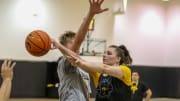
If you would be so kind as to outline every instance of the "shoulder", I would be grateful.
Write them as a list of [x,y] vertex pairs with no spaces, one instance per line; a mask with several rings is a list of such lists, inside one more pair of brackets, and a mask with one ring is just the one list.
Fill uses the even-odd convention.
[[123,77],[121,79],[126,85],[130,86],[131,84],[131,70],[128,66],[124,65],[120,65],[119,67],[122,71],[123,73]]
[[62,61],[63,56],[59,57],[57,61],[56,60],[57,64],[61,59]]
[[140,80],[139,85],[141,85],[141,88],[142,86],[145,90],[149,89],[149,86],[147,85],[148,84],[142,81],[141,82]]
[[131,72],[131,70],[129,66],[125,65],[120,65],[119,68],[123,70],[125,72]]
[[148,86],[146,85],[148,84],[143,81],[139,81],[139,85],[140,84],[144,86]]

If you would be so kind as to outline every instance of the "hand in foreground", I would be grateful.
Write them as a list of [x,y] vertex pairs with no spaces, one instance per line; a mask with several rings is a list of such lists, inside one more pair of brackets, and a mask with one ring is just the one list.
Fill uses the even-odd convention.
[[1,68],[1,73],[3,80],[12,80],[13,78],[13,71],[14,67],[16,64],[16,62],[12,62],[11,60],[5,60],[2,65]]

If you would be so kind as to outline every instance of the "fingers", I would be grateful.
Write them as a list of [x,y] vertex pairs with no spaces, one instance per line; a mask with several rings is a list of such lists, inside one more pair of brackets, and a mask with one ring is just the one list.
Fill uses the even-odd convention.
[[101,10],[97,13],[100,13],[110,10],[107,8]]
[[76,60],[75,63],[75,64],[79,64],[80,62],[80,60]]
[[93,3],[100,4],[101,4],[105,1],[103,0],[89,0],[90,4],[95,4]]
[[69,56],[66,56],[71,64],[75,66],[78,66],[79,65],[81,60],[80,59],[80,58],[73,55]]
[[97,0],[96,3],[99,3],[99,0]]
[[89,0],[89,4],[92,5],[92,1],[90,0]]
[[76,62],[77,60],[70,56],[66,56],[68,60],[71,64],[71,65],[76,66],[77,66]]
[[71,60],[73,62],[77,60],[78,58],[76,56],[72,55],[68,56],[67,56],[69,60]]
[[13,70],[16,64],[16,62],[13,62],[12,66],[11,64],[11,69]]
[[55,40],[56,39],[51,38],[51,42],[52,44]]
[[10,59],[6,59],[6,61],[5,59],[2,65],[2,69],[1,73],[3,81],[4,80],[12,80],[13,78],[13,70],[16,64],[16,62],[14,62]]
[[98,14],[104,12],[108,10],[108,8],[102,9],[101,6],[104,1],[105,0],[89,0],[90,4],[90,10],[91,14]]
[[1,67],[2,73],[4,71],[7,63],[7,60],[5,60],[2,65],[2,69]]
[[75,59],[77,58],[77,54],[76,56],[72,54],[70,56]]
[[70,56],[65,56],[69,59],[67,60],[70,60],[72,63],[74,59],[75,60],[74,58]]
[[57,49],[53,44],[50,49],[52,50]]
[[102,4],[104,1],[105,0],[100,0],[99,4]]
[[102,10],[102,12],[110,10],[108,9],[110,8],[106,8]]
[[95,4],[93,3],[101,4],[105,1],[103,0],[89,0],[90,4]]
[[16,64],[16,62],[12,62],[11,58],[10,60],[8,60],[6,59],[3,64],[2,67],[4,69],[10,69],[8,68],[13,69]]
[[7,65],[6,63],[6,67],[11,67],[11,60],[8,60]]
[[53,50],[53,49],[57,49],[57,42],[55,41],[56,40],[51,38],[51,44],[52,44],[50,49]]
[[6,78],[8,74],[9,76],[9,73],[12,73],[14,68],[16,64],[16,62],[12,62],[12,60],[10,60],[6,59],[6,61],[5,59],[2,65],[1,71],[3,78]]
[[54,44],[55,42],[55,40],[53,39],[51,39],[51,43]]

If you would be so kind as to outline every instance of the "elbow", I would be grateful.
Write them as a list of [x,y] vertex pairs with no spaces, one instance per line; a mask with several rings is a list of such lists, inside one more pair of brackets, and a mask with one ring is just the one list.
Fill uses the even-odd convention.
[[150,89],[150,96],[152,96],[152,91]]
[[152,91],[149,89],[147,93],[147,96],[151,97],[152,95]]

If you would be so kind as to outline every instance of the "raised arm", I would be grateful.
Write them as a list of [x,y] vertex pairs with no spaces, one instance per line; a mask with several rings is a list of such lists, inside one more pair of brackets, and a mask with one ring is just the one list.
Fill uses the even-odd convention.
[[71,48],[71,50],[73,50],[75,52],[79,51],[79,49],[81,45],[81,44],[83,41],[86,35],[90,22],[95,15],[103,12],[108,10],[107,8],[105,9],[101,9],[101,4],[102,4],[104,0],[89,0],[90,7],[88,12],[85,18],[84,19],[84,20],[80,26],[80,27],[75,37],[74,43],[73,44]]
[[8,101],[10,96],[12,84],[13,74],[13,69],[16,63],[13,63],[13,62],[9,60],[10,61],[7,60],[6,59],[2,65],[1,69],[1,73],[3,81],[0,89],[0,101]]

